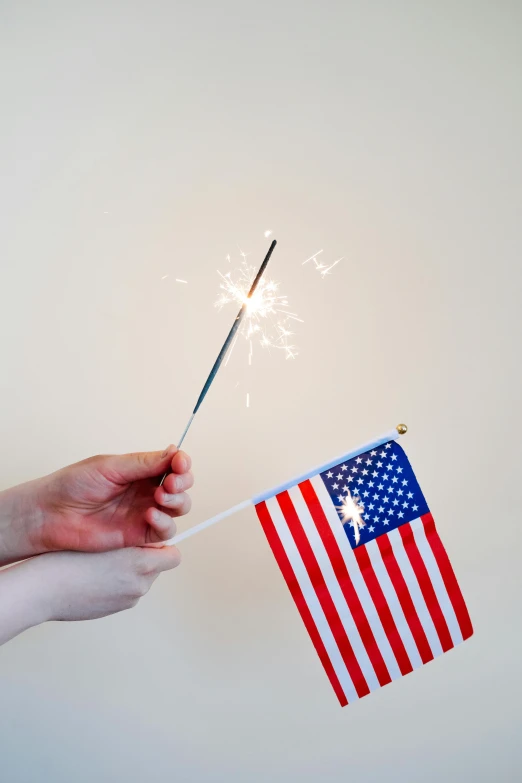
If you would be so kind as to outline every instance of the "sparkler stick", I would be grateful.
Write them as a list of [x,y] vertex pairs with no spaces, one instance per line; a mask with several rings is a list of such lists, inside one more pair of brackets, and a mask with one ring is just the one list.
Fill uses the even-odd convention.
[[295,477],[284,484],[273,488],[262,493],[251,499],[246,500],[202,522],[166,541],[152,545],[156,547],[174,545],[219,522],[223,519],[249,506],[254,505],[292,487],[292,486],[358,455],[362,453],[378,447],[397,438],[406,433],[408,428],[405,424],[399,424],[393,429],[370,442],[312,469],[301,475]]
[[[207,393],[232,343],[248,307],[248,303],[255,291],[269,261],[276,244],[276,240],[273,240],[265,257],[256,275],[248,293],[212,368],[201,392],[188,422],[177,445],[180,447],[191,425],[193,420]],[[161,479],[160,486],[162,485],[168,473],[167,471]]]

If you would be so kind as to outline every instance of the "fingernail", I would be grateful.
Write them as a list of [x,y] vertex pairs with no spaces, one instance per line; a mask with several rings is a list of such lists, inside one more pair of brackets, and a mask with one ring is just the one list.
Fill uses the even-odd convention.
[[180,463],[181,471],[182,469],[183,473],[186,473],[188,469],[188,463],[186,459],[185,458],[181,458]]
[[165,494],[164,497],[164,503],[168,503],[178,505],[181,501],[181,496],[176,494]]
[[161,457],[162,459],[166,457],[167,456],[169,452],[172,447],[172,444],[170,444],[165,450],[162,454]]
[[152,518],[154,522],[160,522],[162,517],[161,512],[155,509],[152,513]]

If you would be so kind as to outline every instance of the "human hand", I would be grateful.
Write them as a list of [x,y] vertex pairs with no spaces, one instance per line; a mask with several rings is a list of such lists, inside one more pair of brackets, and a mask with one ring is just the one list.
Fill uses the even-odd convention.
[[[132,547],[168,540],[176,531],[174,518],[190,511],[190,499],[186,492],[193,484],[190,456],[172,446],[165,451],[94,457],[72,465],[41,479],[8,490],[0,495],[0,565],[36,554],[60,550],[99,552],[125,547]],[[160,488],[158,480],[170,467],[171,471]]]
[[36,557],[0,572],[0,645],[28,628],[50,620],[82,620],[95,619],[131,608],[146,594],[161,571],[176,567],[180,561],[179,551],[173,546],[158,549],[150,548],[134,548],[102,553],[55,552]]

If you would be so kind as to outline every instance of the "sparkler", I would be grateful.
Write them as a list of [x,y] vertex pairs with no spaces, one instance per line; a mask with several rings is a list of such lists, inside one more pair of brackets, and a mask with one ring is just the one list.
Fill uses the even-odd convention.
[[[263,348],[282,350],[287,358],[295,358],[297,354],[296,346],[291,343],[290,339],[293,335],[290,322],[293,320],[303,322],[296,314],[290,311],[287,297],[279,293],[279,283],[269,279],[262,279],[253,295],[248,293],[255,269],[246,262],[247,254],[240,250],[242,260],[239,269],[225,273],[218,272],[221,279],[220,293],[215,304],[218,309],[232,303],[246,306],[244,322],[239,333],[249,342],[248,363],[252,365],[253,351],[253,342],[258,341]],[[237,340],[237,335],[225,360],[227,365]]]
[[[231,345],[251,303],[276,244],[276,240],[273,240],[265,257],[246,294],[241,299],[241,308],[219,353],[199,396],[190,418],[178,442],[178,448],[182,443],[194,418],[206,395]],[[161,479],[160,485],[162,485],[168,473],[167,471]],[[247,254],[242,254],[245,259]]]
[[353,497],[348,489],[347,495],[344,499],[338,509],[342,517],[342,521],[343,525],[351,520],[350,525],[353,529],[356,544],[358,544],[360,540],[360,528],[364,527],[365,523],[362,517],[364,510],[359,497]]

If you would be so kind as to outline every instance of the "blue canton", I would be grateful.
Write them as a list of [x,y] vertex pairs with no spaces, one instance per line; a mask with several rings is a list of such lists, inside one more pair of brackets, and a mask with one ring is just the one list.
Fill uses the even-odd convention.
[[[375,538],[427,513],[429,509],[406,455],[401,447],[394,440],[378,448],[361,454],[320,474],[342,522],[351,547],[363,546]],[[361,510],[360,515],[365,524],[360,529],[360,539],[357,545],[355,541],[355,534],[351,520],[343,520],[341,508],[344,501],[349,495]]]

